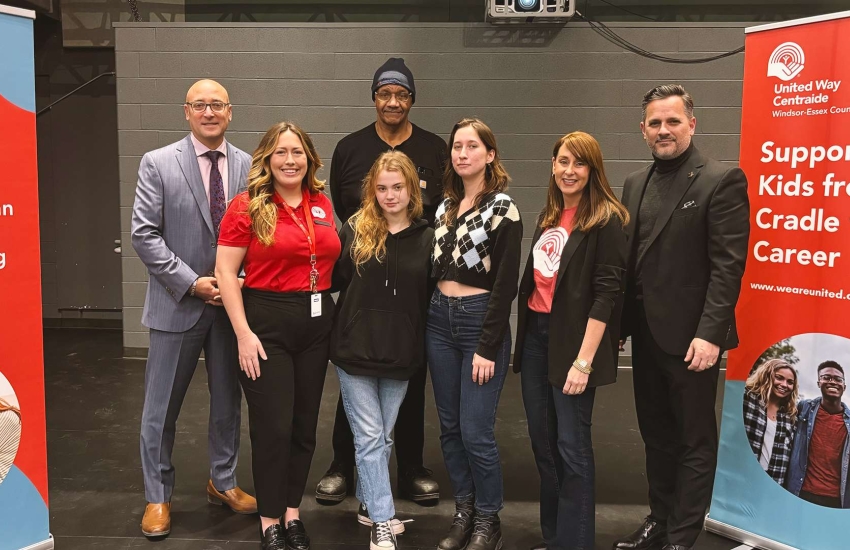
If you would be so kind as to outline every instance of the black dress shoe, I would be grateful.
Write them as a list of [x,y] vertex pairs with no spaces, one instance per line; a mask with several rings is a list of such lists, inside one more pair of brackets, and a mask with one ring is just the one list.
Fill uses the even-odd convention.
[[613,550],[658,550],[668,544],[667,539],[666,524],[662,524],[651,518],[647,517],[642,525],[635,531],[630,534],[615,541],[613,545]]
[[261,550],[284,550],[286,549],[284,529],[280,524],[273,524],[266,529],[265,532],[261,533]]
[[335,505],[343,501],[347,495],[348,481],[352,479],[353,475],[352,468],[340,462],[334,461],[328,470],[318,483],[316,490],[316,499],[319,504],[326,505]]
[[662,550],[692,550],[692,547],[683,546],[683,545],[672,544],[668,544],[664,546]]
[[439,484],[434,480],[432,471],[421,466],[409,467],[399,471],[398,480],[398,493],[402,498],[406,498],[414,502],[419,503],[430,501],[434,502],[439,500]]
[[303,524],[300,520],[296,519],[297,520],[291,520],[286,524],[285,541],[285,546],[286,550],[310,550],[310,540]]

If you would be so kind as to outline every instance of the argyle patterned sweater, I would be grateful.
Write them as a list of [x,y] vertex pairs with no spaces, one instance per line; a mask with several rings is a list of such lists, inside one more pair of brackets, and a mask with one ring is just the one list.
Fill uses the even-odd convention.
[[481,199],[478,205],[465,212],[453,221],[447,220],[446,212],[449,206],[449,199],[445,199],[436,210],[434,249],[432,254],[433,276],[438,280],[447,280],[491,291],[487,311],[483,319],[482,332],[476,354],[493,361],[508,329],[512,302],[517,294],[523,232],[520,214],[516,205],[508,195],[503,193],[495,193]]

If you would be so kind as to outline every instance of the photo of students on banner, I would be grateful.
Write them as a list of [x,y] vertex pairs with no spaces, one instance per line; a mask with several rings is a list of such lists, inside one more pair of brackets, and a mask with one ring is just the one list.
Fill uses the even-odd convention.
[[11,467],[17,453],[20,441],[22,424],[21,419],[21,414],[16,396],[11,386],[1,371],[0,373],[0,484],[5,479]]
[[744,423],[750,445],[763,470],[776,482],[784,486],[790,463],[794,424],[796,419],[798,394],[797,371],[783,359],[773,358],[764,361],[757,365],[746,381],[744,395]]
[[743,402],[743,423],[754,457],[767,475],[794,495],[814,504],[832,508],[850,508],[850,477],[847,470],[850,465],[850,409],[847,405],[845,370],[843,365],[850,366],[850,340],[834,335],[813,333],[796,336],[777,342],[760,356],[745,383]]

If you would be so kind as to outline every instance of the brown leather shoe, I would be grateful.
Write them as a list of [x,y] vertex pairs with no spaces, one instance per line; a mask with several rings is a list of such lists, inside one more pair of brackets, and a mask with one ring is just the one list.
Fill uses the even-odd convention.
[[214,486],[210,479],[207,485],[208,502],[217,505],[225,505],[230,508],[233,512],[240,514],[252,514],[257,513],[257,503],[254,497],[244,492],[238,486],[220,493]]
[[163,537],[169,534],[171,525],[170,510],[170,502],[165,503],[148,503],[141,523],[141,530],[146,537]]

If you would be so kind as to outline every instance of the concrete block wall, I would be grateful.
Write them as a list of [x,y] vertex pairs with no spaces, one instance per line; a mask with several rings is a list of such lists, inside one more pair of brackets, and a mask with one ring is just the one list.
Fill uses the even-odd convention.
[[[604,40],[584,23],[575,22],[561,28],[535,27],[504,28],[483,24],[226,24],[115,24],[123,269],[124,343],[128,353],[144,353],[150,340],[141,319],[147,273],[129,243],[129,224],[140,157],[147,151],[181,139],[188,132],[181,105],[192,82],[203,77],[218,79],[229,91],[234,108],[227,139],[250,154],[269,125],[284,119],[295,120],[310,134],[327,165],[338,139],[376,119],[369,88],[374,71],[390,56],[403,56],[416,79],[417,97],[410,120],[447,138],[453,124],[463,116],[479,116],[493,128],[513,182],[509,192],[519,204],[526,225],[526,251],[530,245],[534,219],[544,201],[553,143],[564,133],[581,129],[594,135],[602,145],[608,177],[619,195],[625,175],[645,165],[651,156],[639,132],[642,93],[658,83],[681,82],[695,96],[698,146],[719,160],[736,162],[738,157],[743,66],[743,54],[704,64],[668,64],[638,56]],[[744,44],[743,24],[635,24],[610,25],[617,33],[646,50],[677,57],[694,58],[734,49]],[[327,167],[319,175],[327,179]]]

